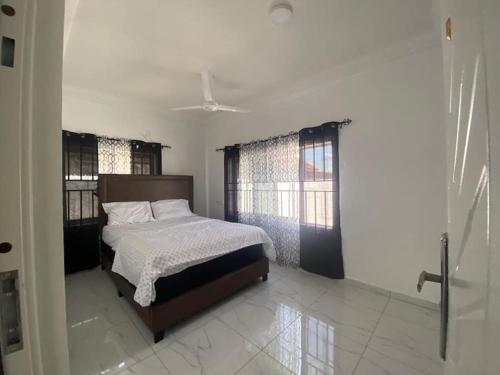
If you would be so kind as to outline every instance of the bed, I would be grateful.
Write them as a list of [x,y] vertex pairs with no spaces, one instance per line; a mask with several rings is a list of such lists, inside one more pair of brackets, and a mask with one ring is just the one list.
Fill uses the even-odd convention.
[[[177,239],[175,249],[182,249],[184,232],[189,233],[203,232],[228,233],[234,228],[235,237],[239,232],[238,224],[231,224],[197,216],[148,224],[132,225],[126,228],[118,227],[114,228],[106,227],[107,217],[101,203],[115,202],[152,201],[171,199],[186,199],[193,210],[193,177],[168,175],[158,176],[118,175],[99,175],[98,194],[99,198],[100,236],[100,251],[102,268],[109,274],[117,289],[119,297],[125,297],[140,317],[153,333],[155,342],[162,340],[166,329],[229,296],[260,279],[266,282],[269,269],[269,244],[265,239],[253,238],[259,233],[251,230],[246,232],[243,227],[243,241],[227,244],[222,234],[206,241],[213,244],[196,256],[186,260],[182,259],[174,261],[174,266],[164,269],[160,274],[156,268],[146,268],[145,264],[151,267],[158,263],[152,255],[148,245],[154,243],[146,237],[156,238],[156,243],[162,243],[162,238]],[[139,269],[152,271],[139,273],[135,268],[130,266],[134,263],[140,264]],[[186,248],[194,246],[186,241]],[[240,247],[234,244],[249,244]],[[221,251],[217,249],[219,243]]]

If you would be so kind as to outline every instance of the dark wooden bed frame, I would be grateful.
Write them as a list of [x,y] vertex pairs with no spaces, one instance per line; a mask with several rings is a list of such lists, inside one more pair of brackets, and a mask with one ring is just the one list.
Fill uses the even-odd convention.
[[[120,297],[124,296],[153,333],[155,343],[162,340],[166,329],[229,296],[261,277],[266,282],[269,269],[269,263],[267,258],[263,257],[234,271],[225,274],[221,277],[172,298],[164,302],[143,307],[134,301],[135,287],[120,275],[111,271],[112,261],[103,249],[110,247],[100,240],[102,268],[108,272],[117,288]],[[102,228],[107,222],[107,216],[103,211],[101,203],[131,201],[153,201],[165,199],[188,199],[191,210],[193,209],[193,177],[176,175],[149,176],[137,175],[110,175],[100,174],[99,179],[98,192],[99,200],[100,234],[102,234]]]

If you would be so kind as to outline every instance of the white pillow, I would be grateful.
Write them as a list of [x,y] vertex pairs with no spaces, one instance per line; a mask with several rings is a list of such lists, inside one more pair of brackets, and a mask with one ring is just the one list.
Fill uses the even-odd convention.
[[108,216],[108,225],[112,226],[115,225],[120,225],[136,223],[142,223],[155,220],[153,219],[150,203],[147,201],[142,201],[140,202],[119,202],[103,203],[102,205],[105,212]]
[[160,220],[178,217],[190,216],[193,215],[189,207],[189,202],[184,199],[172,199],[168,200],[162,200],[154,202],[151,202],[151,206],[155,220]]

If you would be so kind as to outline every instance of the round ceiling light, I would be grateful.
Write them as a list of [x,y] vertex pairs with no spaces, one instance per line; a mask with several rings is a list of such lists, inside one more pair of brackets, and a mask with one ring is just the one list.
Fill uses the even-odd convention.
[[269,11],[272,21],[276,25],[282,25],[290,21],[293,15],[293,8],[289,3],[285,2],[277,2],[271,6]]

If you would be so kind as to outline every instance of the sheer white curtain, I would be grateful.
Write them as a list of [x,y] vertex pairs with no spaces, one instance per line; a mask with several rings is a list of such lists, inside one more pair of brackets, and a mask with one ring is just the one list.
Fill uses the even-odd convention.
[[132,170],[131,163],[131,148],[130,141],[122,139],[113,139],[101,137],[98,140],[98,163],[99,173],[106,174],[131,174]]
[[299,250],[300,246],[299,207],[299,135],[291,135],[258,142],[242,145],[240,149],[239,181],[238,194],[238,218],[239,222],[258,226],[264,229],[274,242],[277,254],[277,261],[282,264],[297,267],[300,260]]

